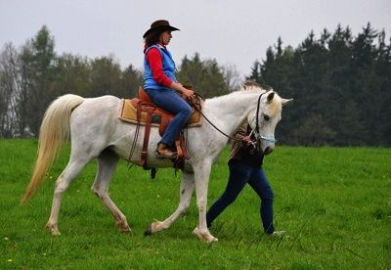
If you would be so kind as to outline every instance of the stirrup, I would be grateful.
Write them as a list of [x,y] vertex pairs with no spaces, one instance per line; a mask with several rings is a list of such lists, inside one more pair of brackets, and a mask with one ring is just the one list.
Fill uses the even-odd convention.
[[155,152],[155,157],[158,159],[166,159],[175,160],[177,157],[177,153],[172,151],[168,149],[164,149],[160,151],[157,149]]

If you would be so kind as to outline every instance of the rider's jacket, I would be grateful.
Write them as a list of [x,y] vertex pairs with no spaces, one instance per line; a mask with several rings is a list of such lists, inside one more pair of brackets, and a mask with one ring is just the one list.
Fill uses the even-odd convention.
[[175,64],[169,51],[163,46],[159,44],[155,44],[145,49],[144,66],[144,89],[171,89],[166,86],[162,85],[162,84],[157,82],[152,71],[151,64],[148,62],[147,57],[148,52],[153,48],[157,48],[160,53],[162,58],[162,68],[165,75],[170,79],[175,82],[177,81],[175,74],[175,68],[176,70]]

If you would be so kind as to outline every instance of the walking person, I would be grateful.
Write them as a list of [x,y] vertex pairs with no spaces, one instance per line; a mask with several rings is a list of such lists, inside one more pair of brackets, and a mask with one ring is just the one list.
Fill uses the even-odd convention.
[[[246,184],[250,185],[260,198],[261,202],[260,209],[260,215],[264,232],[269,235],[282,236],[286,231],[275,231],[273,223],[273,201],[274,195],[266,175],[262,167],[264,156],[252,143],[254,139],[250,135],[251,129],[248,124],[244,124],[235,134],[234,137],[244,142],[233,141],[230,159],[228,163],[230,173],[226,189],[219,199],[211,206],[207,213],[207,226],[210,227],[215,219],[234,201],[243,189]],[[249,89],[253,83],[245,84],[244,90],[245,88],[250,85]]]

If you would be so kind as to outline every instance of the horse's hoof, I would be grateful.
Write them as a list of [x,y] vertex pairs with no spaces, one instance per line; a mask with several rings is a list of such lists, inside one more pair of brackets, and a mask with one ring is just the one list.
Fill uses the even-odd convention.
[[155,222],[151,223],[151,224],[146,230],[144,233],[144,235],[151,235],[155,233],[166,229],[163,222],[156,220]]
[[153,234],[152,229],[152,225],[150,225],[144,232],[144,236],[151,236]]
[[219,240],[213,236],[208,232],[210,231],[205,231],[203,232],[196,227],[193,231],[193,235],[194,234],[202,241],[206,243],[211,243],[216,242]]
[[119,230],[123,233],[127,233],[131,232],[131,228],[130,227],[126,221],[127,220],[118,220],[116,223],[117,226]]
[[132,232],[131,228],[128,226],[124,228],[120,228],[120,231],[125,234],[130,233]]
[[60,236],[61,234],[59,230],[52,230],[51,233],[53,236]]
[[58,229],[57,225],[53,224],[49,224],[49,223],[45,225],[46,229],[48,229],[53,236],[57,236],[61,235],[60,231]]

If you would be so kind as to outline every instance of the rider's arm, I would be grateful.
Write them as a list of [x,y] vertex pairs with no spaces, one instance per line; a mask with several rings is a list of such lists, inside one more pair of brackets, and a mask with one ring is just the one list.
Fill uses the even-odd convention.
[[146,58],[148,62],[152,72],[154,78],[157,83],[165,87],[170,87],[173,82],[164,72],[163,69],[162,57],[158,49],[156,48],[152,48],[146,53]]
[[195,93],[191,90],[187,89],[183,87],[181,83],[176,82],[172,82],[172,85],[171,83],[170,88],[174,89],[174,90],[183,95],[186,97],[189,97],[193,95]]
[[158,49],[156,48],[151,48],[147,53],[146,58],[150,66],[155,81],[163,86],[173,89],[186,97],[191,97],[194,93],[194,92],[190,90],[183,87],[180,83],[172,81],[164,72],[163,69],[162,57]]

